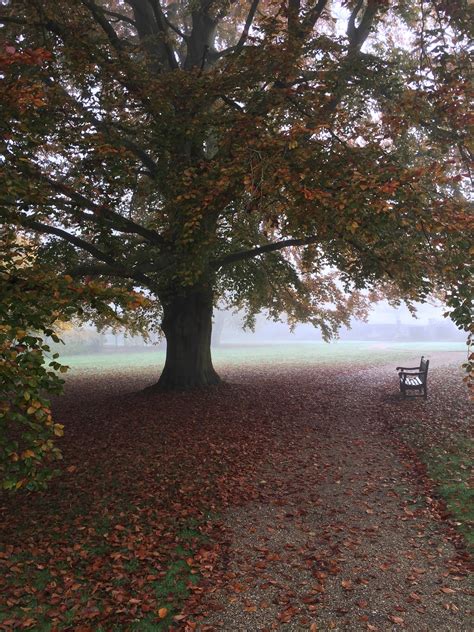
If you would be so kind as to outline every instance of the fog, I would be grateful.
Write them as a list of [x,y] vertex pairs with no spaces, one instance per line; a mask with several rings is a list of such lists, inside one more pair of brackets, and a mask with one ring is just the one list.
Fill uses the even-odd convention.
[[[457,329],[451,320],[443,317],[446,307],[426,304],[415,304],[417,311],[415,318],[405,305],[395,309],[385,302],[381,302],[373,309],[366,322],[353,320],[350,328],[341,328],[338,340],[347,341],[377,341],[414,342],[427,340],[432,341],[463,341],[466,335]],[[214,344],[269,344],[322,341],[321,332],[308,324],[300,324],[292,332],[286,323],[276,323],[266,320],[264,313],[258,317],[254,332],[242,330],[242,318],[229,312],[215,313]]]
[[[445,342],[463,342],[466,336],[447,318],[443,318],[446,307],[427,304],[416,304],[417,313],[415,318],[404,305],[397,308],[390,307],[387,303],[381,302],[374,307],[369,316],[367,322],[353,320],[350,328],[341,328],[339,338],[342,341],[418,342],[422,341]],[[215,310],[212,343],[214,347],[229,345],[269,345],[314,342],[322,341],[321,332],[309,324],[300,324],[291,332],[286,322],[273,322],[268,320],[263,312],[257,317],[255,331],[243,330],[243,314],[225,310]],[[165,341],[157,336],[148,341],[139,336],[131,336],[125,332],[117,332],[105,331],[99,334],[94,326],[83,326],[64,330],[60,335],[67,346],[52,345],[64,355],[132,350],[143,352],[165,347]]]

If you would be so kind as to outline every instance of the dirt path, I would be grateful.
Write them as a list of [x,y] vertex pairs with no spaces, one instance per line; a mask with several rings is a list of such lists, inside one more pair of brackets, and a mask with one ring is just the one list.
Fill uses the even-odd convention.
[[[468,580],[464,563],[453,546],[449,529],[439,517],[435,500],[425,495],[422,478],[418,477],[413,461],[404,455],[388,426],[431,406],[430,400],[401,401],[394,391],[394,366],[339,374],[329,371],[325,377],[319,374],[315,384],[325,396],[320,402],[317,391],[311,392],[311,377],[293,394],[300,406],[292,405],[286,425],[278,426],[278,436],[258,474],[259,499],[227,512],[223,519],[230,538],[229,552],[218,589],[202,606],[203,618],[198,629],[224,630],[230,632],[266,630],[354,630],[467,631],[472,629],[469,620]],[[277,390],[272,396],[277,401],[281,395]]]

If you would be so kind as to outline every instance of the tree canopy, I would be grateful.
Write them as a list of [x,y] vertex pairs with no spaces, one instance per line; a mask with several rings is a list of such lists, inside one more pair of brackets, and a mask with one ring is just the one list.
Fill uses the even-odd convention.
[[469,197],[469,48],[472,9],[465,0],[399,0],[273,0],[244,2],[212,0],[3,0],[0,10],[1,51],[0,124],[2,128],[0,202],[3,224],[36,243],[36,260],[59,277],[68,276],[86,285],[97,281],[110,289],[142,291],[162,314],[162,328],[167,338],[167,362],[159,384],[166,389],[218,383],[210,355],[212,305],[221,300],[247,311],[249,322],[263,308],[274,318],[286,313],[290,321],[313,322],[328,338],[353,315],[363,315],[373,291],[396,300],[423,300],[435,291],[445,297],[453,320],[466,331],[471,325],[472,206]]

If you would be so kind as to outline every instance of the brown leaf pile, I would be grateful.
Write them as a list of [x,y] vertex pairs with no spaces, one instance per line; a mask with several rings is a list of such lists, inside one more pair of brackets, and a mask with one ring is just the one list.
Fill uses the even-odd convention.
[[[208,391],[179,394],[144,395],[137,390],[147,384],[151,375],[70,378],[66,395],[56,403],[56,417],[65,424],[63,473],[47,492],[27,497],[2,498],[0,510],[4,518],[1,537],[0,578],[3,611],[0,629],[37,628],[46,622],[55,630],[140,629],[140,621],[154,622],[158,629],[214,630],[317,629],[429,629],[434,616],[438,617],[437,630],[467,630],[464,594],[466,565],[458,535],[443,522],[444,516],[430,488],[430,503],[413,507],[412,494],[425,498],[430,485],[416,457],[394,438],[389,430],[418,412],[429,417],[433,400],[399,401],[396,378],[389,369],[272,367],[228,371],[229,383]],[[186,582],[187,597],[159,592],[174,564]],[[463,396],[455,385],[445,406]],[[412,627],[425,620],[425,627]]]

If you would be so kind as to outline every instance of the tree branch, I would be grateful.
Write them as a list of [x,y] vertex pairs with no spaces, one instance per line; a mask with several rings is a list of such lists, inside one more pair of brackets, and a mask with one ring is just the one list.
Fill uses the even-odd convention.
[[288,37],[289,41],[293,41],[296,37],[297,39],[301,34],[300,30],[301,26],[299,18],[300,18],[300,10],[301,0],[288,0],[287,14],[288,28]]
[[184,40],[186,41],[189,36],[183,32],[171,22],[164,12],[165,11],[162,11],[162,15],[163,19],[168,27]]
[[96,23],[100,26],[107,36],[112,45],[117,51],[121,52],[125,49],[124,43],[118,36],[113,27],[104,15],[104,10],[100,7],[92,0],[81,0],[83,5],[88,8]]
[[[97,57],[101,59],[104,69],[109,70],[114,79],[141,103],[149,114],[154,117],[156,113],[150,105],[149,99],[144,95],[142,86],[135,76],[132,77],[126,65],[122,63],[120,67],[121,72],[117,72],[117,67],[116,60],[111,60],[108,55],[103,54],[97,49]],[[75,40],[74,33],[47,16],[41,13],[40,20],[35,22],[21,18],[0,15],[0,23],[10,23],[26,25],[40,29],[43,34],[46,32],[51,33],[61,38],[64,43],[69,47],[71,43],[84,49],[84,41]]]
[[303,32],[308,33],[313,29],[317,21],[321,15],[329,0],[318,0],[317,4],[310,10],[308,12],[303,22]]
[[349,49],[346,58],[341,67],[341,76],[333,91],[333,95],[326,105],[323,109],[323,113],[328,114],[332,113],[337,107],[341,100],[343,94],[343,90],[352,75],[352,65],[354,60],[360,53],[361,48],[368,36],[379,6],[378,0],[368,0],[368,3],[358,27],[355,27],[355,21],[364,3],[364,0],[359,0],[353,10],[349,19],[347,29],[347,33],[349,40]]
[[233,52],[238,53],[242,50],[248,38],[249,32],[253,22],[260,0],[253,0],[240,38],[238,42],[234,48]]
[[66,270],[66,273],[73,277],[78,278],[86,276],[108,276],[135,280],[151,288],[151,280],[145,275],[136,271],[128,271],[124,268],[119,267],[115,267],[105,264],[84,263],[70,268]]
[[210,55],[214,60],[229,54],[232,53],[240,53],[244,46],[248,38],[249,32],[253,22],[260,0],[252,0],[252,3],[248,13],[244,27],[238,42],[237,44],[222,51],[214,52]]
[[[112,210],[105,205],[97,204],[91,200],[74,190],[64,183],[58,182],[40,171],[35,165],[22,163],[17,165],[18,169],[28,176],[33,177],[48,184],[52,189],[64,195],[77,204],[82,208],[87,208],[93,211],[98,218],[105,217],[114,223],[114,228],[120,232],[128,232],[142,236],[148,241],[156,245],[163,245],[163,238],[156,231],[148,229],[140,225]],[[92,215],[89,219],[94,222],[94,218]]]
[[240,261],[257,257],[259,255],[284,249],[285,248],[293,246],[299,246],[312,244],[320,241],[320,237],[314,236],[308,236],[310,237],[299,239],[294,238],[283,240],[262,246],[249,250],[232,253],[224,257],[215,260],[210,264],[215,268],[219,268]]
[[89,252],[94,258],[107,264],[112,267],[116,266],[116,261],[109,255],[103,252],[88,242],[60,228],[53,226],[31,219],[25,215],[19,215],[19,221],[24,227],[32,229],[39,232],[57,236],[82,250]]
[[149,287],[151,286],[151,282],[149,278],[141,272],[134,270],[130,270],[116,262],[114,258],[97,248],[92,244],[60,228],[42,223],[23,215],[19,218],[21,225],[41,233],[56,236],[80,249],[85,251],[92,255],[96,260],[102,261],[105,265],[101,266],[100,264],[79,266],[71,270],[76,272],[75,276],[85,276],[95,269],[95,274],[107,275],[133,279]]
[[163,11],[159,0],[148,0],[152,6],[158,28],[163,35],[163,45],[166,51],[168,61],[170,68],[175,69],[179,68],[179,65],[176,59],[173,48],[172,48],[167,37],[167,28],[168,24]]
[[226,104],[230,106],[234,109],[241,112],[245,112],[245,108],[243,107],[239,104],[225,95],[219,95],[219,96]]
[[114,137],[113,143],[130,150],[136,157],[140,159],[142,163],[149,171],[152,177],[158,173],[158,165],[136,142],[124,135],[122,129],[122,133],[119,138],[116,130],[107,123],[99,119],[85,106],[69,94],[65,88],[58,83],[53,81],[49,78],[44,79],[46,84],[56,90],[60,90],[62,94],[68,101],[72,105],[79,110],[86,120],[88,120],[96,129]]
[[[272,243],[249,250],[236,252],[215,260],[210,264],[215,270],[237,262],[249,259],[254,258],[260,255],[281,250],[293,246],[303,246],[317,243],[321,241],[320,237],[314,235],[304,238],[292,238]],[[374,255],[372,250],[368,253],[367,249],[353,240],[339,235],[354,248],[365,256],[369,255],[376,259],[382,270],[389,278],[393,279],[393,274],[386,269],[384,263],[378,256]]]
[[104,8],[102,8],[103,13],[110,16],[114,18],[118,21],[123,21],[131,25],[136,29],[137,25],[135,21],[129,17],[117,12],[108,10]]
[[152,58],[154,57],[158,63],[165,63],[171,69],[176,69],[180,66],[177,61],[172,47],[167,40],[167,27],[161,6],[158,0],[125,0],[132,8],[139,36],[144,46],[149,52]]
[[358,0],[351,14],[348,22],[347,31],[351,49],[359,51],[368,36],[375,16],[379,7],[379,3],[378,0],[368,0],[366,8],[361,19],[358,27],[355,26],[355,22],[364,2],[363,0]]

